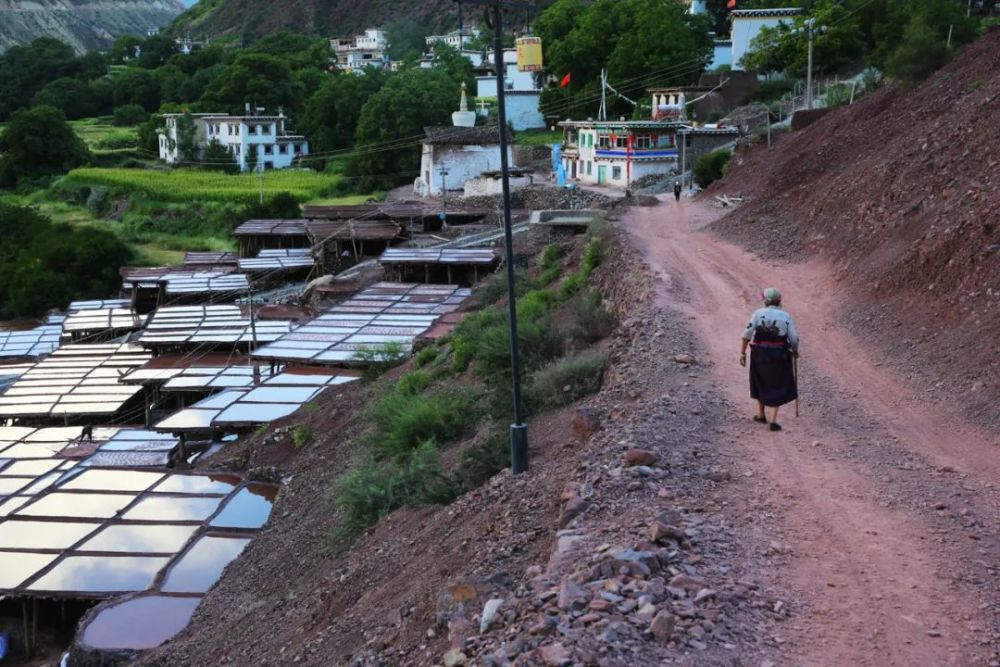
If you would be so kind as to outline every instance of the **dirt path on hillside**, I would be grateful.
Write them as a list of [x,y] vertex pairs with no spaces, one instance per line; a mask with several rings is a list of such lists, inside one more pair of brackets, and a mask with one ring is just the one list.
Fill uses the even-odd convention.
[[[775,641],[788,664],[825,666],[996,665],[1000,631],[997,605],[998,565],[997,528],[1000,522],[1000,437],[962,426],[960,419],[911,391],[899,378],[869,355],[860,337],[837,323],[839,293],[826,267],[817,261],[773,266],[701,230],[722,212],[704,205],[664,199],[660,207],[632,209],[621,221],[660,279],[658,293],[663,303],[689,315],[710,356],[706,363],[732,405],[719,446],[730,449],[752,490],[745,498],[732,499],[737,511],[759,516],[758,526],[769,535],[778,567],[769,575],[775,587],[791,591],[801,604]],[[802,417],[796,420],[790,405],[781,411],[785,432],[774,434],[753,423],[745,370],[738,365],[738,337],[765,286],[779,286],[802,337]]]

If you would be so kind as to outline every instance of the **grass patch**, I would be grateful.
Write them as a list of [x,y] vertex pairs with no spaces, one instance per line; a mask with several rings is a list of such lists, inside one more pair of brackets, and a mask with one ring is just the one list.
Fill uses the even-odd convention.
[[224,202],[246,202],[258,197],[262,188],[266,198],[286,191],[301,202],[325,195],[337,185],[340,177],[307,170],[275,170],[257,174],[227,174],[220,172],[189,169],[160,170],[120,168],[99,168],[89,167],[72,170],[61,181],[67,185],[108,188],[112,191],[139,195],[160,201],[187,202],[194,200]]
[[295,449],[300,450],[311,444],[314,440],[314,435],[312,429],[305,425],[298,425],[293,432],[293,442]]
[[360,467],[342,476],[338,482],[336,490],[337,503],[345,513],[346,522],[333,536],[333,547],[337,548],[366,528],[373,525],[393,511],[404,506],[418,506],[435,503],[448,503],[456,497],[455,485],[445,472],[435,442],[423,442],[407,456],[399,459],[382,462],[371,460]]
[[[423,443],[429,441],[446,442],[461,435],[470,418],[473,401],[469,394],[446,390],[428,393],[401,393],[398,388],[385,396],[370,410],[369,418],[375,425],[374,452],[382,457],[390,459],[403,457],[411,453]],[[414,390],[417,383],[411,382],[403,387],[404,391]]]
[[87,145],[91,152],[98,154],[111,153],[118,150],[135,148],[138,144],[138,132],[139,126],[114,126],[110,119],[88,118],[68,122],[74,131]]
[[526,394],[529,409],[534,412],[544,409],[550,409],[571,403],[600,390],[606,354],[596,351],[587,351],[559,359],[539,369],[531,375]]

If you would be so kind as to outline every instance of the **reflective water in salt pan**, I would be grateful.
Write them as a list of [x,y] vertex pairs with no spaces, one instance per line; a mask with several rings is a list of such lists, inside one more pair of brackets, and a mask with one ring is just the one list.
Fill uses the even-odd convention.
[[110,518],[122,510],[135,499],[135,495],[87,493],[69,493],[53,492],[48,495],[29,505],[16,511],[17,515],[64,517],[99,518]]
[[235,476],[216,475],[212,476],[198,475],[184,475],[176,474],[170,476],[153,490],[158,493],[199,494],[227,494],[240,483],[240,479]]
[[133,470],[103,470],[93,469],[84,471],[62,484],[61,488],[67,490],[122,491],[132,491],[137,492],[144,491],[163,478],[162,473],[131,471]]
[[84,629],[82,638],[84,644],[97,649],[150,649],[158,646],[174,636],[186,626],[201,600],[199,596],[183,598],[152,595],[136,598],[105,608]]
[[67,549],[97,529],[100,524],[96,523],[78,523],[43,521],[16,520],[11,520],[0,523],[0,549],[29,549],[62,550]]
[[227,502],[220,513],[212,520],[211,525],[216,527],[254,529],[262,527],[268,520],[278,488],[269,485],[251,484],[241,490]]
[[121,517],[126,520],[183,521],[204,521],[216,510],[220,502],[221,498],[153,496],[144,498]]
[[128,592],[142,590],[150,587],[156,575],[170,560],[165,557],[101,556],[68,556],[47,573],[29,587],[29,590],[39,591],[100,593],[113,592]]
[[184,546],[197,529],[197,526],[143,525],[113,525],[104,529],[77,549],[81,551],[143,553],[160,553],[173,555]]
[[211,536],[202,536],[196,543],[170,570],[162,588],[163,592],[188,593],[205,593],[216,583],[226,566],[240,554],[249,542],[250,538],[231,538]]
[[45,555],[25,552],[0,552],[0,589],[11,589],[18,586],[49,564],[58,556],[54,554]]

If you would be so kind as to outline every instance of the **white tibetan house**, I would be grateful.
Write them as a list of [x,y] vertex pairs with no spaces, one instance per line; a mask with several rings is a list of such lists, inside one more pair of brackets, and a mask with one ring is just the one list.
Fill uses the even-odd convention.
[[[477,178],[486,173],[499,171],[501,167],[501,153],[498,127],[475,127],[476,114],[468,109],[466,90],[463,84],[460,110],[452,114],[453,125],[449,127],[425,127],[425,140],[422,144],[422,157],[420,174],[414,182],[414,192],[419,197],[438,196],[447,191],[464,191],[466,182]],[[513,165],[512,150],[507,146],[508,165]]]

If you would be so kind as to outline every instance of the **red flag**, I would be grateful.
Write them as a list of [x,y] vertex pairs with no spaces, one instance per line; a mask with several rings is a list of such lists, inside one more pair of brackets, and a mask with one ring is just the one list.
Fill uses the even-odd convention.
[[570,84],[571,80],[571,74],[567,73],[562,79],[560,82],[560,88],[564,88],[568,86]]
[[727,9],[736,9],[737,4],[737,0],[728,0],[727,5]]

